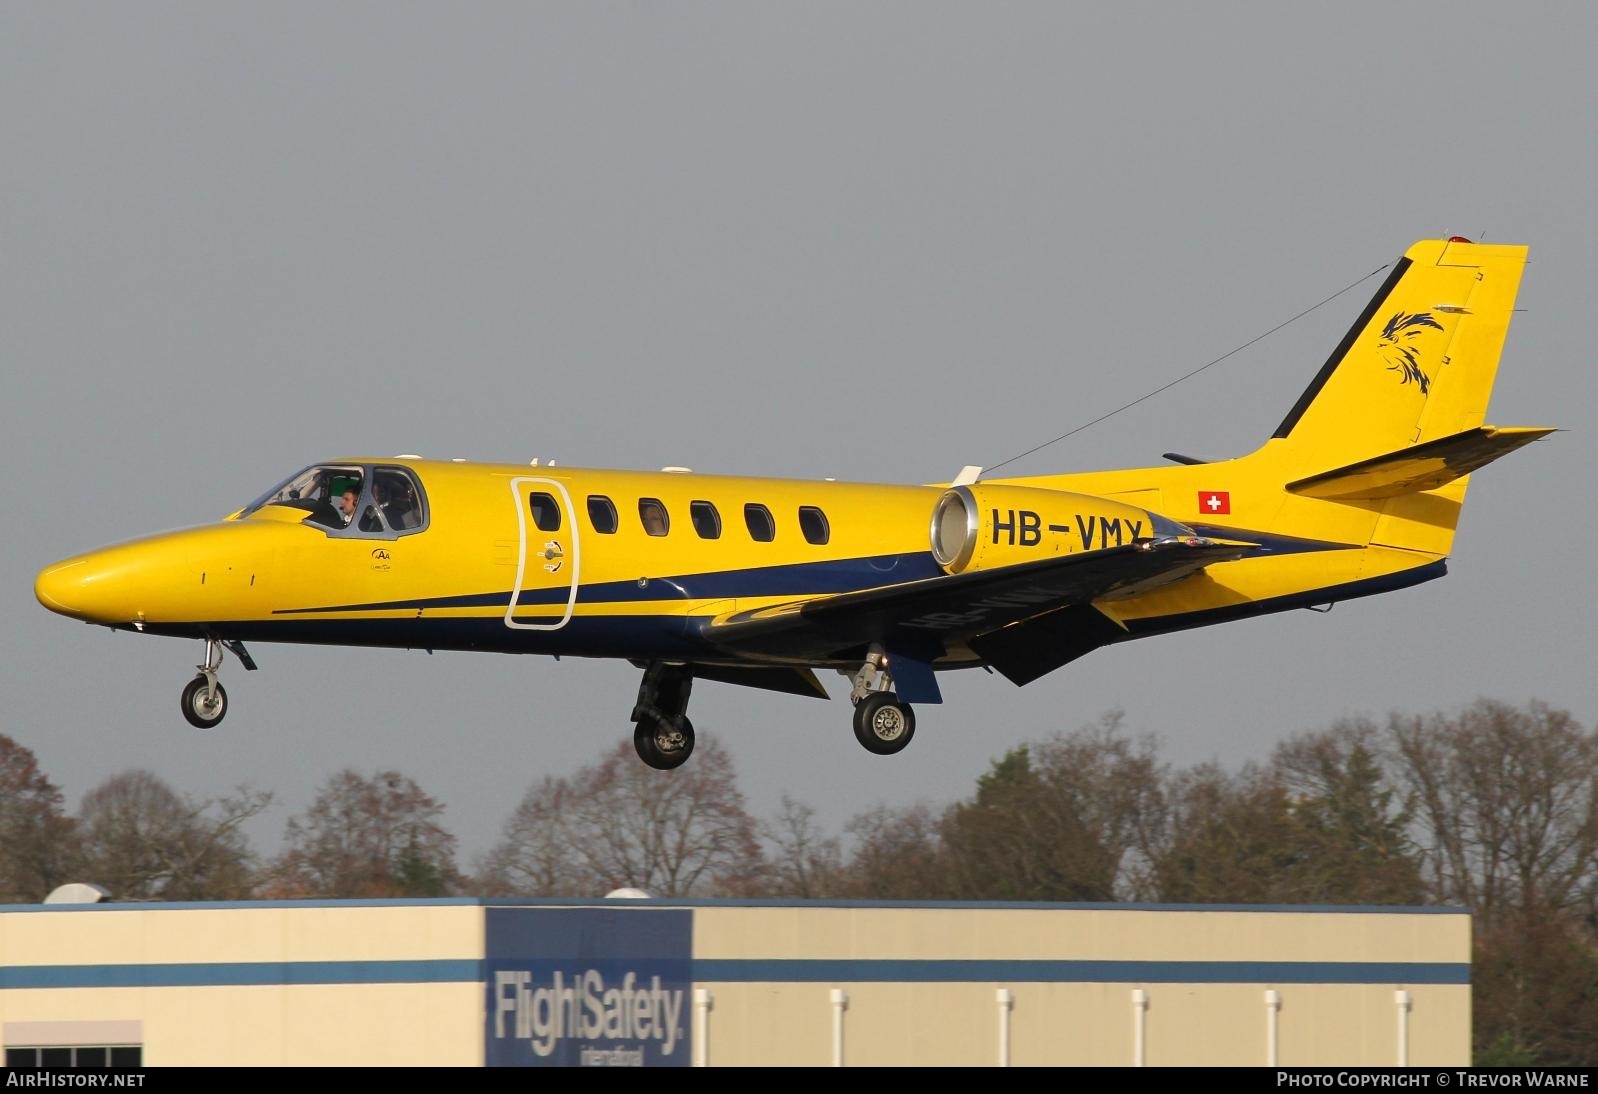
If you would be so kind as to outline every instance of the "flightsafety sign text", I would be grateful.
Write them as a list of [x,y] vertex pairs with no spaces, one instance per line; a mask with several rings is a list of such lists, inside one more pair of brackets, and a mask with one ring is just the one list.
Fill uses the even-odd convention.
[[528,908],[487,908],[487,997],[485,1060],[489,1065],[626,1066],[687,1065],[690,1041],[691,912],[682,909]]

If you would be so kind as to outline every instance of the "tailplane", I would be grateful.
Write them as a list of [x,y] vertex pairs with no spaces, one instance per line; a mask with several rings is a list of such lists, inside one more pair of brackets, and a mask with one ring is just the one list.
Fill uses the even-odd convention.
[[1438,489],[1469,474],[1491,462],[1555,431],[1551,428],[1535,427],[1483,427],[1420,444],[1287,483],[1287,491],[1303,496],[1331,500],[1369,500],[1394,498]]

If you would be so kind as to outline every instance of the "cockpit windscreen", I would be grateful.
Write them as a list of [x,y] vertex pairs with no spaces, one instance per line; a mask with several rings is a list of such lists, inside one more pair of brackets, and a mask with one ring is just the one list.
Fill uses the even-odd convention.
[[305,511],[304,522],[330,531],[391,538],[398,534],[420,530],[425,518],[421,488],[411,472],[403,468],[338,464],[310,466],[266,493],[239,513],[242,519],[267,506],[280,506]]

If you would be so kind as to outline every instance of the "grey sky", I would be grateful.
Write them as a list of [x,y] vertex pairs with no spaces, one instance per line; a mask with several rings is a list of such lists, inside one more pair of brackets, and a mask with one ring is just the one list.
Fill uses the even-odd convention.
[[[1427,5],[731,5],[0,5],[0,571],[0,728],[33,748],[71,800],[116,769],[145,765],[195,794],[250,780],[282,796],[268,838],[334,769],[399,767],[445,801],[468,856],[484,849],[531,780],[572,769],[627,735],[636,671],[616,662],[258,646],[259,673],[225,672],[233,709],[218,731],[197,734],[177,711],[198,644],[117,634],[50,616],[31,597],[33,573],[53,559],[124,537],[220,517],[305,463],[337,455],[410,452],[445,457],[901,481],[946,480],[964,463],[991,464],[1112,408],[1245,341],[1429,236],[1458,234],[1533,245],[1489,420],[1569,428],[1476,478],[1448,578],[1404,593],[1105,649],[1023,690],[978,672],[945,677],[945,706],[922,709],[916,744],[891,761],[866,755],[848,731],[848,707],[701,683],[691,713],[732,747],[754,807],[768,813],[786,790],[838,821],[873,805],[962,795],[992,754],[1118,706],[1177,763],[1264,757],[1281,737],[1354,713],[1544,698],[1591,724],[1598,712],[1592,596],[1594,386],[1591,348],[1598,8],[1470,3]],[[1168,449],[1219,458],[1249,451],[1270,433],[1374,287],[1374,282],[1180,388],[1016,465],[1018,473],[1155,464]]]

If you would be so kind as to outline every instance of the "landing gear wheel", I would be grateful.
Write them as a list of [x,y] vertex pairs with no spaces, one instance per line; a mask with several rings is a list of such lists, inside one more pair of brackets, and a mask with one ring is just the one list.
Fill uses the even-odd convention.
[[214,699],[210,694],[208,679],[203,675],[198,675],[186,685],[182,692],[181,707],[183,715],[192,726],[202,730],[209,730],[221,722],[227,710],[227,698],[225,690],[219,682],[216,686]]
[[687,716],[680,716],[675,725],[669,722],[652,719],[641,720],[634,732],[635,750],[646,765],[657,770],[669,770],[681,766],[691,755],[695,742],[694,728]]
[[900,703],[893,692],[873,692],[865,697],[856,705],[853,717],[855,736],[868,751],[878,755],[893,755],[904,749],[914,736],[915,720],[913,711],[909,704]]

